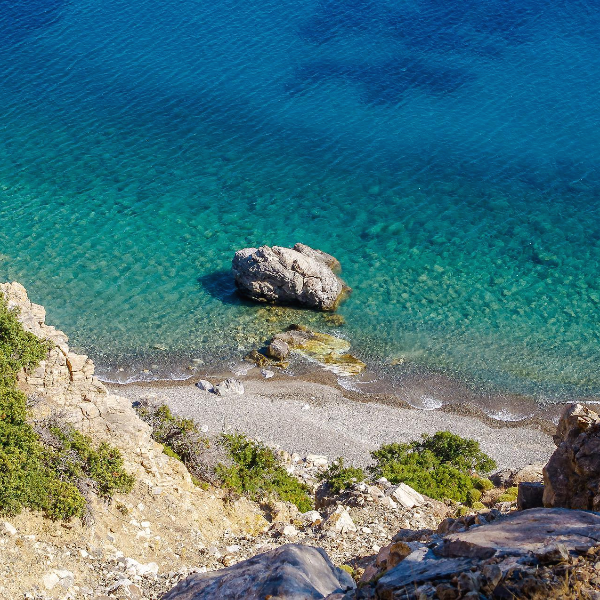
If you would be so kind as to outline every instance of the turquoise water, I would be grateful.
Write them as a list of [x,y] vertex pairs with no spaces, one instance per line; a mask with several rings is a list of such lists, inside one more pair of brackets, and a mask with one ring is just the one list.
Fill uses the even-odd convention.
[[540,1],[335,0],[215,2],[139,0],[95,2],[87,0],[21,1],[7,3],[0,13],[0,279],[20,280],[48,312],[48,321],[69,332],[73,345],[92,354],[105,374],[123,367],[133,378],[145,370],[163,374],[190,357],[221,360],[238,357],[285,324],[300,321],[331,331],[321,315],[290,309],[282,315],[237,299],[228,270],[234,250],[249,245],[306,243],[336,255],[354,292],[340,310],[348,324],[332,332],[350,338],[357,353],[373,367],[400,376],[408,368],[449,374],[483,389],[522,393],[549,400],[600,393],[600,264],[599,177],[600,16],[592,3],[567,0],[552,7]]

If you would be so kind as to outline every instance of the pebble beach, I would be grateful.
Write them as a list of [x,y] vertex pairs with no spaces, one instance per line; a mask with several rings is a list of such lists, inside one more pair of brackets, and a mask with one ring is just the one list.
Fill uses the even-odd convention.
[[[380,396],[374,401],[343,390],[327,372],[309,380],[278,373],[266,380],[255,367],[245,375],[238,376],[245,389],[244,395],[219,396],[199,389],[194,385],[196,379],[180,382],[155,382],[108,386],[113,393],[135,400],[146,398],[168,405],[175,414],[192,418],[209,434],[238,431],[290,452],[321,454],[334,458],[341,456],[349,463],[364,466],[370,462],[369,453],[384,443],[405,442],[419,438],[422,433],[432,434],[443,429],[479,441],[483,450],[496,460],[500,468],[520,468],[531,463],[545,463],[554,449],[551,436],[539,422],[508,423],[441,410],[422,410],[397,406],[397,398]],[[206,379],[216,382],[232,376],[231,371],[207,373]]]

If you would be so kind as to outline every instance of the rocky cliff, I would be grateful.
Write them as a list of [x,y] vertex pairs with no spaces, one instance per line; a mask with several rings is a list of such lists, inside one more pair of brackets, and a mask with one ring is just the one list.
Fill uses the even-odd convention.
[[111,394],[94,375],[94,364],[88,357],[71,352],[66,334],[45,323],[45,308],[31,302],[24,287],[17,283],[5,283],[0,288],[10,307],[20,310],[19,318],[25,329],[55,345],[33,373],[19,375],[19,386],[27,395],[32,406],[32,419],[38,419],[53,414],[70,423],[97,442],[106,441],[120,449],[126,469],[136,477],[136,484],[132,493],[116,497],[110,505],[98,500],[93,501],[93,523],[85,527],[78,521],[67,523],[50,522],[37,514],[24,512],[0,527],[0,598],[10,600],[23,597],[38,598],[99,598],[120,581],[128,597],[136,597],[135,584],[140,584],[142,575],[159,573],[165,577],[191,565],[197,565],[210,546],[225,535],[254,535],[267,525],[258,506],[241,498],[232,503],[220,489],[202,489],[196,486],[182,463],[164,454],[162,446],[152,440],[150,429],[135,413],[130,400]]

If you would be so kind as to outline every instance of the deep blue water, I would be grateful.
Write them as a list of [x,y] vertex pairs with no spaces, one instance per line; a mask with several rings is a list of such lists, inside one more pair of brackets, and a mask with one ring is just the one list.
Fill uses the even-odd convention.
[[537,0],[316,0],[174,1],[2,0],[0,10],[0,279],[21,280],[34,300],[47,306],[49,321],[70,333],[74,345],[91,353],[104,369],[160,371],[183,357],[238,357],[288,322],[301,321],[326,330],[322,316],[290,309],[277,320],[272,311],[238,300],[227,269],[235,249],[250,245],[307,243],[338,256],[354,293],[341,310],[348,324],[335,332],[351,339],[358,354],[372,366],[400,375],[409,367],[446,373],[480,387],[552,399],[600,393],[600,223],[598,219],[600,139],[600,13],[594,3],[576,0],[548,3]]

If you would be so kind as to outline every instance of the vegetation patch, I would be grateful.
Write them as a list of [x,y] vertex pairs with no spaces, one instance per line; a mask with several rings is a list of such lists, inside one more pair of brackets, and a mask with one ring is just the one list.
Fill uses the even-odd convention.
[[343,459],[341,456],[329,466],[328,469],[318,475],[318,479],[325,482],[333,493],[337,494],[346,489],[354,483],[364,481],[366,477],[364,470],[360,468],[351,466],[345,468]]
[[208,483],[217,486],[221,486],[240,494],[244,494],[254,500],[261,500],[270,495],[277,495],[281,500],[291,502],[304,512],[314,507],[309,488],[287,473],[273,450],[262,444],[251,440],[241,434],[224,434],[212,441],[206,436],[202,434],[194,421],[174,415],[166,405],[157,406],[147,401],[141,401],[136,408],[140,417],[152,426],[152,438],[162,444],[164,453],[183,462],[190,473],[195,485],[205,488]]
[[138,415],[151,426],[153,439],[162,444],[164,454],[183,462],[190,473],[194,484],[203,487],[207,483],[218,485],[220,479],[216,476],[215,469],[217,464],[225,456],[199,429],[196,423],[192,420],[173,415],[168,406],[164,405],[157,406],[143,399],[136,407]]
[[288,501],[296,505],[301,512],[306,512],[314,507],[309,488],[294,477],[287,473],[273,450],[262,444],[251,440],[240,434],[223,434],[219,443],[226,449],[231,465],[217,464],[216,472],[223,485],[239,493],[244,493],[256,501],[274,493],[283,501]]
[[476,494],[468,494],[475,487],[480,475],[493,470],[496,466],[495,461],[481,451],[478,442],[444,431],[431,436],[424,434],[420,440],[404,444],[393,444],[385,445],[370,454],[377,463],[369,469],[375,478],[385,477],[392,483],[405,483],[421,493],[438,500],[449,499],[461,502],[475,501]]
[[475,480],[474,484],[477,489],[483,491],[481,492],[486,492],[491,490],[495,488],[494,484],[493,483],[490,479],[486,478],[479,478]]
[[518,495],[518,487],[514,486],[516,487],[511,487],[505,490],[505,492],[498,497],[497,502],[516,502]]
[[43,511],[50,519],[69,519],[75,516],[84,516],[88,504],[86,498],[91,490],[108,500],[115,491],[128,492],[133,485],[133,477],[124,472],[119,451],[105,443],[94,449],[90,439],[55,419],[33,425],[28,421],[27,398],[17,387],[17,375],[21,369],[31,370],[43,360],[50,348],[50,344],[25,331],[17,319],[16,312],[8,309],[5,298],[0,293],[0,514],[15,515],[24,508]]

